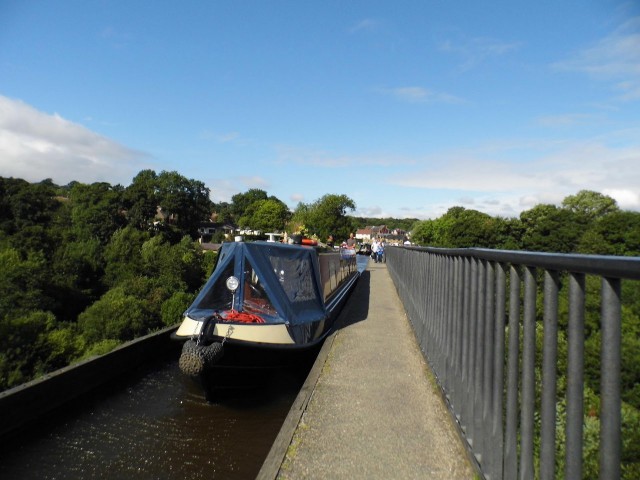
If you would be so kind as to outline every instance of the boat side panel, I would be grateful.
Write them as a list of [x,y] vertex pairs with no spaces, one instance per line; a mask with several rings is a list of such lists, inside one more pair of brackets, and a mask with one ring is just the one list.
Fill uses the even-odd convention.
[[[285,324],[237,324],[217,323],[213,331],[213,337],[226,338],[236,341],[279,345],[294,345],[294,342]],[[186,339],[199,334],[204,322],[185,317],[175,335]]]
[[320,270],[321,286],[323,293],[325,302],[353,273],[357,271],[356,255],[350,256],[346,256],[338,252],[331,252],[329,253],[319,253],[318,259]]

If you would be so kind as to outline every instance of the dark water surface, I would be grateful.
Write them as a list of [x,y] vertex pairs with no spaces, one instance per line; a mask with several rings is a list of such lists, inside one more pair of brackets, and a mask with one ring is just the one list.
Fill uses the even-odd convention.
[[61,411],[54,412],[48,420],[0,444],[0,480],[21,479],[250,479],[255,478],[308,372],[282,369],[265,379],[262,385],[250,385],[245,388],[228,390],[215,405],[207,402],[199,386],[179,371],[176,356],[156,364],[153,368],[95,392]]

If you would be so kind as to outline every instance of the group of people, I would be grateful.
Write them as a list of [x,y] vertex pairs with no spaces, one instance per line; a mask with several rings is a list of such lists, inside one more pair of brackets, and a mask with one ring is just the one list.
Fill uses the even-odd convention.
[[371,256],[376,263],[380,263],[384,261],[384,247],[385,247],[383,239],[374,238],[372,243],[371,250],[372,251]]
[[[383,239],[375,238],[374,239],[371,245],[371,257],[376,263],[380,263],[385,260],[384,255],[384,251],[385,245]],[[348,239],[342,242],[342,247],[351,248],[356,248],[356,241],[355,237],[353,233],[351,233]],[[334,246],[334,239],[332,235],[329,235],[326,242],[326,246],[333,248]]]

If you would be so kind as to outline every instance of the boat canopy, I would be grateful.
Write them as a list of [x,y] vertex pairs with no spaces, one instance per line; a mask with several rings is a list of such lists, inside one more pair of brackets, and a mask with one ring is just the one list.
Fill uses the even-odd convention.
[[[193,319],[205,318],[214,315],[226,321],[233,321],[230,312],[243,312],[257,316],[267,323],[283,323],[296,326],[325,319],[328,315],[320,286],[320,274],[317,254],[313,248],[270,242],[229,242],[222,245],[215,270],[193,303],[184,314]],[[227,280],[232,276],[238,279],[237,287],[234,292],[227,287]]]

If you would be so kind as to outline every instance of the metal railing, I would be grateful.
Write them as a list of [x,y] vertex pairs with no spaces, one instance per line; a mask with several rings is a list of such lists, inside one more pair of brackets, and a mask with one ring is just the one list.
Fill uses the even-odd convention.
[[[567,334],[566,441],[563,476],[567,479],[581,479],[583,474],[583,450],[585,314],[585,275],[595,275],[601,278],[600,432],[599,475],[601,479],[621,478],[621,279],[640,279],[640,258],[553,254],[475,249],[399,248],[387,248],[387,267],[410,320],[424,355],[432,369],[482,474],[488,479],[555,479],[556,454],[558,314],[559,278],[567,279],[569,309]],[[536,323],[543,328],[543,352],[536,352]],[[541,356],[541,391],[536,391],[536,354]],[[538,282],[542,288],[542,313],[537,310]],[[539,452],[534,457],[534,443],[539,438]],[[543,320],[537,322],[538,312]]]

